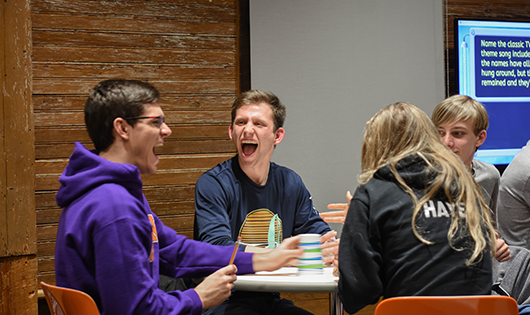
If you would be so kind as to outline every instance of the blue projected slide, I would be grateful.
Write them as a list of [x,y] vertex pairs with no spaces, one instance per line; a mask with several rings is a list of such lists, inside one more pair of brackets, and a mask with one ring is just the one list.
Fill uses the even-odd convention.
[[530,139],[530,22],[514,22],[471,20],[455,20],[455,49],[458,62],[458,86],[459,94],[467,95],[481,102],[487,109],[490,121],[487,140],[477,152],[476,158],[492,164],[508,164],[516,154]]

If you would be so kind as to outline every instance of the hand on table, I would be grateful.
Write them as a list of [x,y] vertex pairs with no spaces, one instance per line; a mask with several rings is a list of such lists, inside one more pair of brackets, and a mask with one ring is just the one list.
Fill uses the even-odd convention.
[[331,231],[321,236],[321,246],[323,261],[323,263],[327,265],[331,265],[334,260],[338,259],[338,255],[339,245],[340,240],[336,239],[337,231]]
[[198,286],[194,288],[202,302],[203,308],[204,309],[210,308],[218,305],[227,299],[231,295],[231,291],[234,287],[233,283],[237,278],[235,274],[238,268],[234,265],[229,265],[218,270],[203,280]]
[[348,210],[350,204],[349,203],[353,197],[350,191],[347,191],[346,196],[348,203],[334,203],[328,204],[327,208],[330,209],[343,209],[339,211],[332,211],[324,212],[320,213],[320,215],[323,219],[325,222],[332,223],[344,223]]
[[303,249],[299,249],[299,244],[300,236],[294,236],[283,240],[278,247],[265,253],[255,253],[253,256],[253,265],[254,271],[273,271],[285,266],[294,265],[296,267],[298,258],[303,254]]
[[334,260],[336,261],[333,261],[334,268],[333,270],[333,274],[335,277],[339,277],[339,273],[338,264],[339,264],[338,260]]

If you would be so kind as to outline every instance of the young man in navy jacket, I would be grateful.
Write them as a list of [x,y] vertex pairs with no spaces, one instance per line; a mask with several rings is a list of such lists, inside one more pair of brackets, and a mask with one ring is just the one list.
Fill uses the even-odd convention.
[[[256,90],[251,90],[241,94],[233,103],[231,116],[232,122],[229,128],[229,135],[237,150],[236,156],[218,165],[201,176],[196,185],[195,239],[214,244],[232,246],[239,236],[248,243],[267,243],[269,248],[243,245],[245,252],[256,252],[269,251],[284,238],[305,233],[317,233],[322,235],[321,240],[324,245],[323,254],[327,262],[331,262],[338,251],[338,242],[325,242],[334,238],[336,234],[321,218],[313,206],[312,198],[298,174],[291,170],[270,161],[275,147],[283,140],[285,133],[283,126],[286,113],[285,108],[273,93]],[[307,314],[308,312],[294,306],[291,301],[281,299],[278,293],[248,292],[235,291],[230,298],[218,307],[207,311],[208,314]]]

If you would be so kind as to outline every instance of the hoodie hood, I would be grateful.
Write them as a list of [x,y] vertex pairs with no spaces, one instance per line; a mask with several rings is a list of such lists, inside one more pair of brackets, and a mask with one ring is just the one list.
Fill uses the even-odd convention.
[[[429,183],[436,177],[438,173],[435,168],[429,167],[424,159],[416,154],[405,157],[396,164],[396,170],[410,188],[414,190],[424,190]],[[390,166],[386,165],[381,168],[375,173],[374,177],[382,180],[395,182],[400,185],[392,172]]]
[[141,201],[143,200],[142,189],[142,182],[138,168],[134,165],[121,163],[115,163],[108,160],[97,155],[96,151],[91,151],[87,149],[80,143],[76,142],[74,151],[70,158],[69,162],[59,179],[61,185],[56,197],[57,204],[62,208],[69,206],[72,202],[93,189],[103,184],[113,183],[123,186],[135,197]]

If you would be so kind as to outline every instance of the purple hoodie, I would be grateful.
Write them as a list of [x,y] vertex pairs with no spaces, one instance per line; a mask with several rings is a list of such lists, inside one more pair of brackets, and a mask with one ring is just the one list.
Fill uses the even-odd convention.
[[[164,292],[158,288],[159,272],[174,277],[198,277],[207,275],[228,264],[233,248],[224,246],[218,246],[190,240],[163,224],[151,210],[143,194],[140,173],[136,166],[111,162],[86,149],[82,144],[76,142],[74,151],[66,168],[60,178],[61,185],[56,198],[58,205],[63,208],[58,229],[55,255],[56,285],[77,289],[88,293],[96,302],[102,314],[201,314],[202,304],[195,290]],[[239,252],[234,263],[238,268],[238,273],[253,273],[251,254]]]

